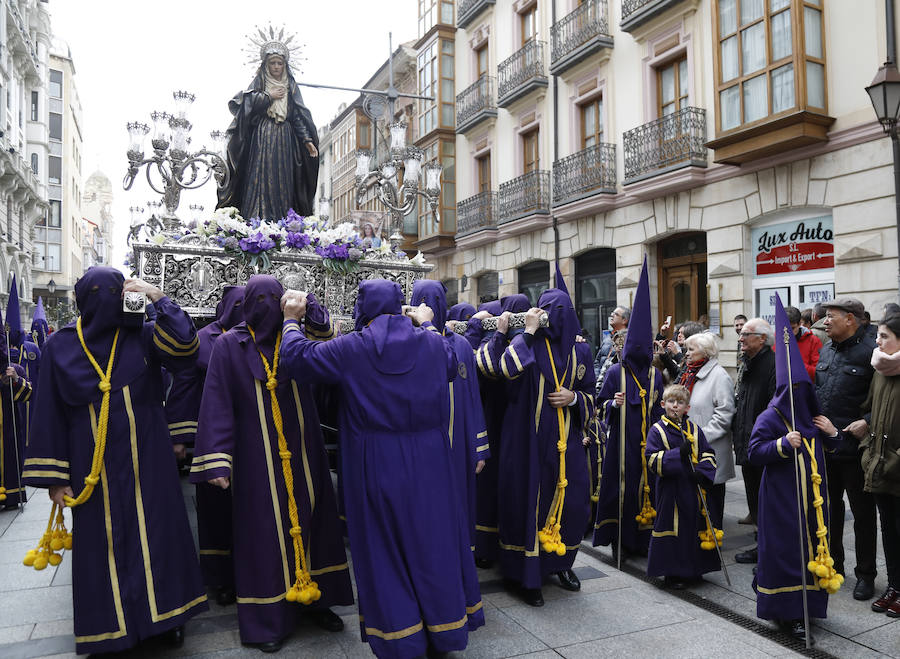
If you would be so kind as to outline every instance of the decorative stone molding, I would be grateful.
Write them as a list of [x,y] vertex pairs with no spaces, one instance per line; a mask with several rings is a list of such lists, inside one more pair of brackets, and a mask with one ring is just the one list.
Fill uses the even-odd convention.
[[741,265],[742,260],[740,251],[721,254],[709,254],[707,259],[708,277],[713,278],[742,274]]
[[882,257],[884,252],[884,237],[880,231],[848,235],[836,238],[834,246],[836,262],[843,263]]

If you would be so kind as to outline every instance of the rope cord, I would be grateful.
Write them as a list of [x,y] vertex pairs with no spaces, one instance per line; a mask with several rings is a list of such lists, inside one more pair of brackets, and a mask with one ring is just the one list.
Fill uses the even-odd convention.
[[270,396],[273,419],[277,434],[279,452],[286,489],[289,517],[291,524],[290,534],[292,539],[295,556],[295,581],[286,593],[286,601],[308,605],[321,598],[321,593],[316,582],[312,581],[307,565],[297,505],[294,492],[294,480],[290,460],[292,454],[288,449],[284,431],[283,420],[280,405],[276,394],[278,370],[282,337],[281,331],[277,335],[272,364],[271,365],[256,343],[255,331],[247,325],[262,362],[267,377],[266,384]]
[[[642,507],[639,513],[635,516],[635,520],[640,524],[645,525],[652,525],[657,513],[652,504],[650,498],[650,493],[651,489],[649,483],[646,457],[645,453],[647,433],[647,421],[648,411],[647,392],[641,385],[632,370],[629,367],[628,371],[637,386],[641,400],[641,411],[642,415],[641,434],[640,453],[643,482],[642,495]],[[651,370],[651,377],[654,375]],[[622,367],[625,368],[624,362]]]
[[[563,407],[556,407],[557,414],[559,438],[557,445],[559,456],[559,474],[554,497],[551,503],[547,518],[543,529],[537,533],[543,550],[549,553],[555,553],[559,556],[564,556],[566,552],[566,547],[561,538],[561,526],[566,487],[568,483],[566,477],[566,463],[565,456],[567,445],[565,414]],[[555,391],[559,392],[561,388],[561,381],[558,376],[549,341],[545,336],[546,345],[554,379]],[[565,381],[565,372],[561,380]]]
[[816,558],[808,562],[807,568],[818,580],[819,586],[823,588],[830,594],[837,593],[845,578],[834,569],[834,560],[830,554],[828,539],[829,532],[824,520],[823,504],[824,500],[821,494],[822,477],[818,470],[818,465],[815,456],[815,438],[808,439],[802,438],[804,447],[809,454],[813,495],[813,505],[815,513],[817,526],[816,535],[818,542]]

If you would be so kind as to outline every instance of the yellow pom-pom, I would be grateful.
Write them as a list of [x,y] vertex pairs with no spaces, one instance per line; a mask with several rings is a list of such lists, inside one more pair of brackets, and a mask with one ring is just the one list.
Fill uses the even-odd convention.
[[58,551],[62,549],[64,545],[64,541],[57,537],[50,540],[50,548],[55,551]]
[[718,529],[715,532],[716,538],[721,541],[724,537],[724,533],[722,530]]
[[305,605],[309,605],[312,601],[312,596],[308,588],[305,588],[300,591],[299,600],[301,604]]
[[810,560],[807,565],[807,568],[811,573],[816,574],[818,565],[815,560]]
[[599,501],[599,496],[597,495],[591,495],[591,501],[596,503],[597,502]]
[[834,560],[831,556],[827,556],[825,560],[826,565],[830,568],[834,566]]
[[7,497],[6,494],[0,494],[0,501],[5,501]]
[[48,558],[49,564],[55,566],[60,564],[62,560],[62,556],[57,553],[51,553]]
[[819,564],[816,569],[816,576],[821,577],[829,577],[829,572],[828,568],[824,565]]
[[555,550],[558,556],[564,556],[566,553],[566,546],[562,543],[558,543]]
[[314,601],[318,601],[321,597],[321,591],[317,588],[316,587],[313,591],[313,595],[312,600]]
[[704,541],[700,543],[700,545],[702,550],[711,550],[714,548],[714,544],[712,542],[708,541]]
[[552,544],[548,541],[542,543],[542,548],[545,552],[549,553],[553,553],[554,549],[555,549]]
[[0,486],[0,494],[5,494],[7,490],[6,489],[5,487]]
[[26,566],[33,566],[35,560],[37,556],[37,552],[33,549],[27,552],[23,560],[23,564]]
[[65,550],[71,550],[73,545],[73,539],[71,535],[72,534],[68,534],[65,539],[64,538],[63,545]]
[[298,598],[298,594],[294,587],[288,589],[286,593],[286,600],[289,602],[296,602]]
[[46,568],[48,564],[48,558],[43,555],[38,555],[34,560],[33,565],[34,569],[38,570],[38,571],[42,570]]

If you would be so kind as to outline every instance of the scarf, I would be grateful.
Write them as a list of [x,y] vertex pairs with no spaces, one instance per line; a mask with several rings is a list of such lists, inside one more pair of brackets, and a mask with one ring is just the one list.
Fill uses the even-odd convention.
[[702,361],[694,363],[688,363],[680,378],[679,383],[687,388],[692,393],[697,377],[699,371],[707,362],[706,358]]
[[876,347],[872,354],[871,363],[874,369],[886,377],[900,375],[900,351],[890,354],[883,352],[880,348]]
[[282,75],[281,81],[273,79],[266,71],[264,75],[266,93],[271,96],[272,92],[278,89],[282,89],[286,92],[283,97],[279,99],[272,99],[267,110],[267,115],[277,123],[283,123],[287,117],[289,92],[288,83],[288,77],[285,71]]

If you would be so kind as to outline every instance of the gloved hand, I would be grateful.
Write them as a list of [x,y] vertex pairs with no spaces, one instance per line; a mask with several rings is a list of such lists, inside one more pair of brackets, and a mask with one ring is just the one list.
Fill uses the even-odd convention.
[[680,452],[681,458],[686,460],[691,458],[692,452],[692,443],[685,439],[680,447]]

